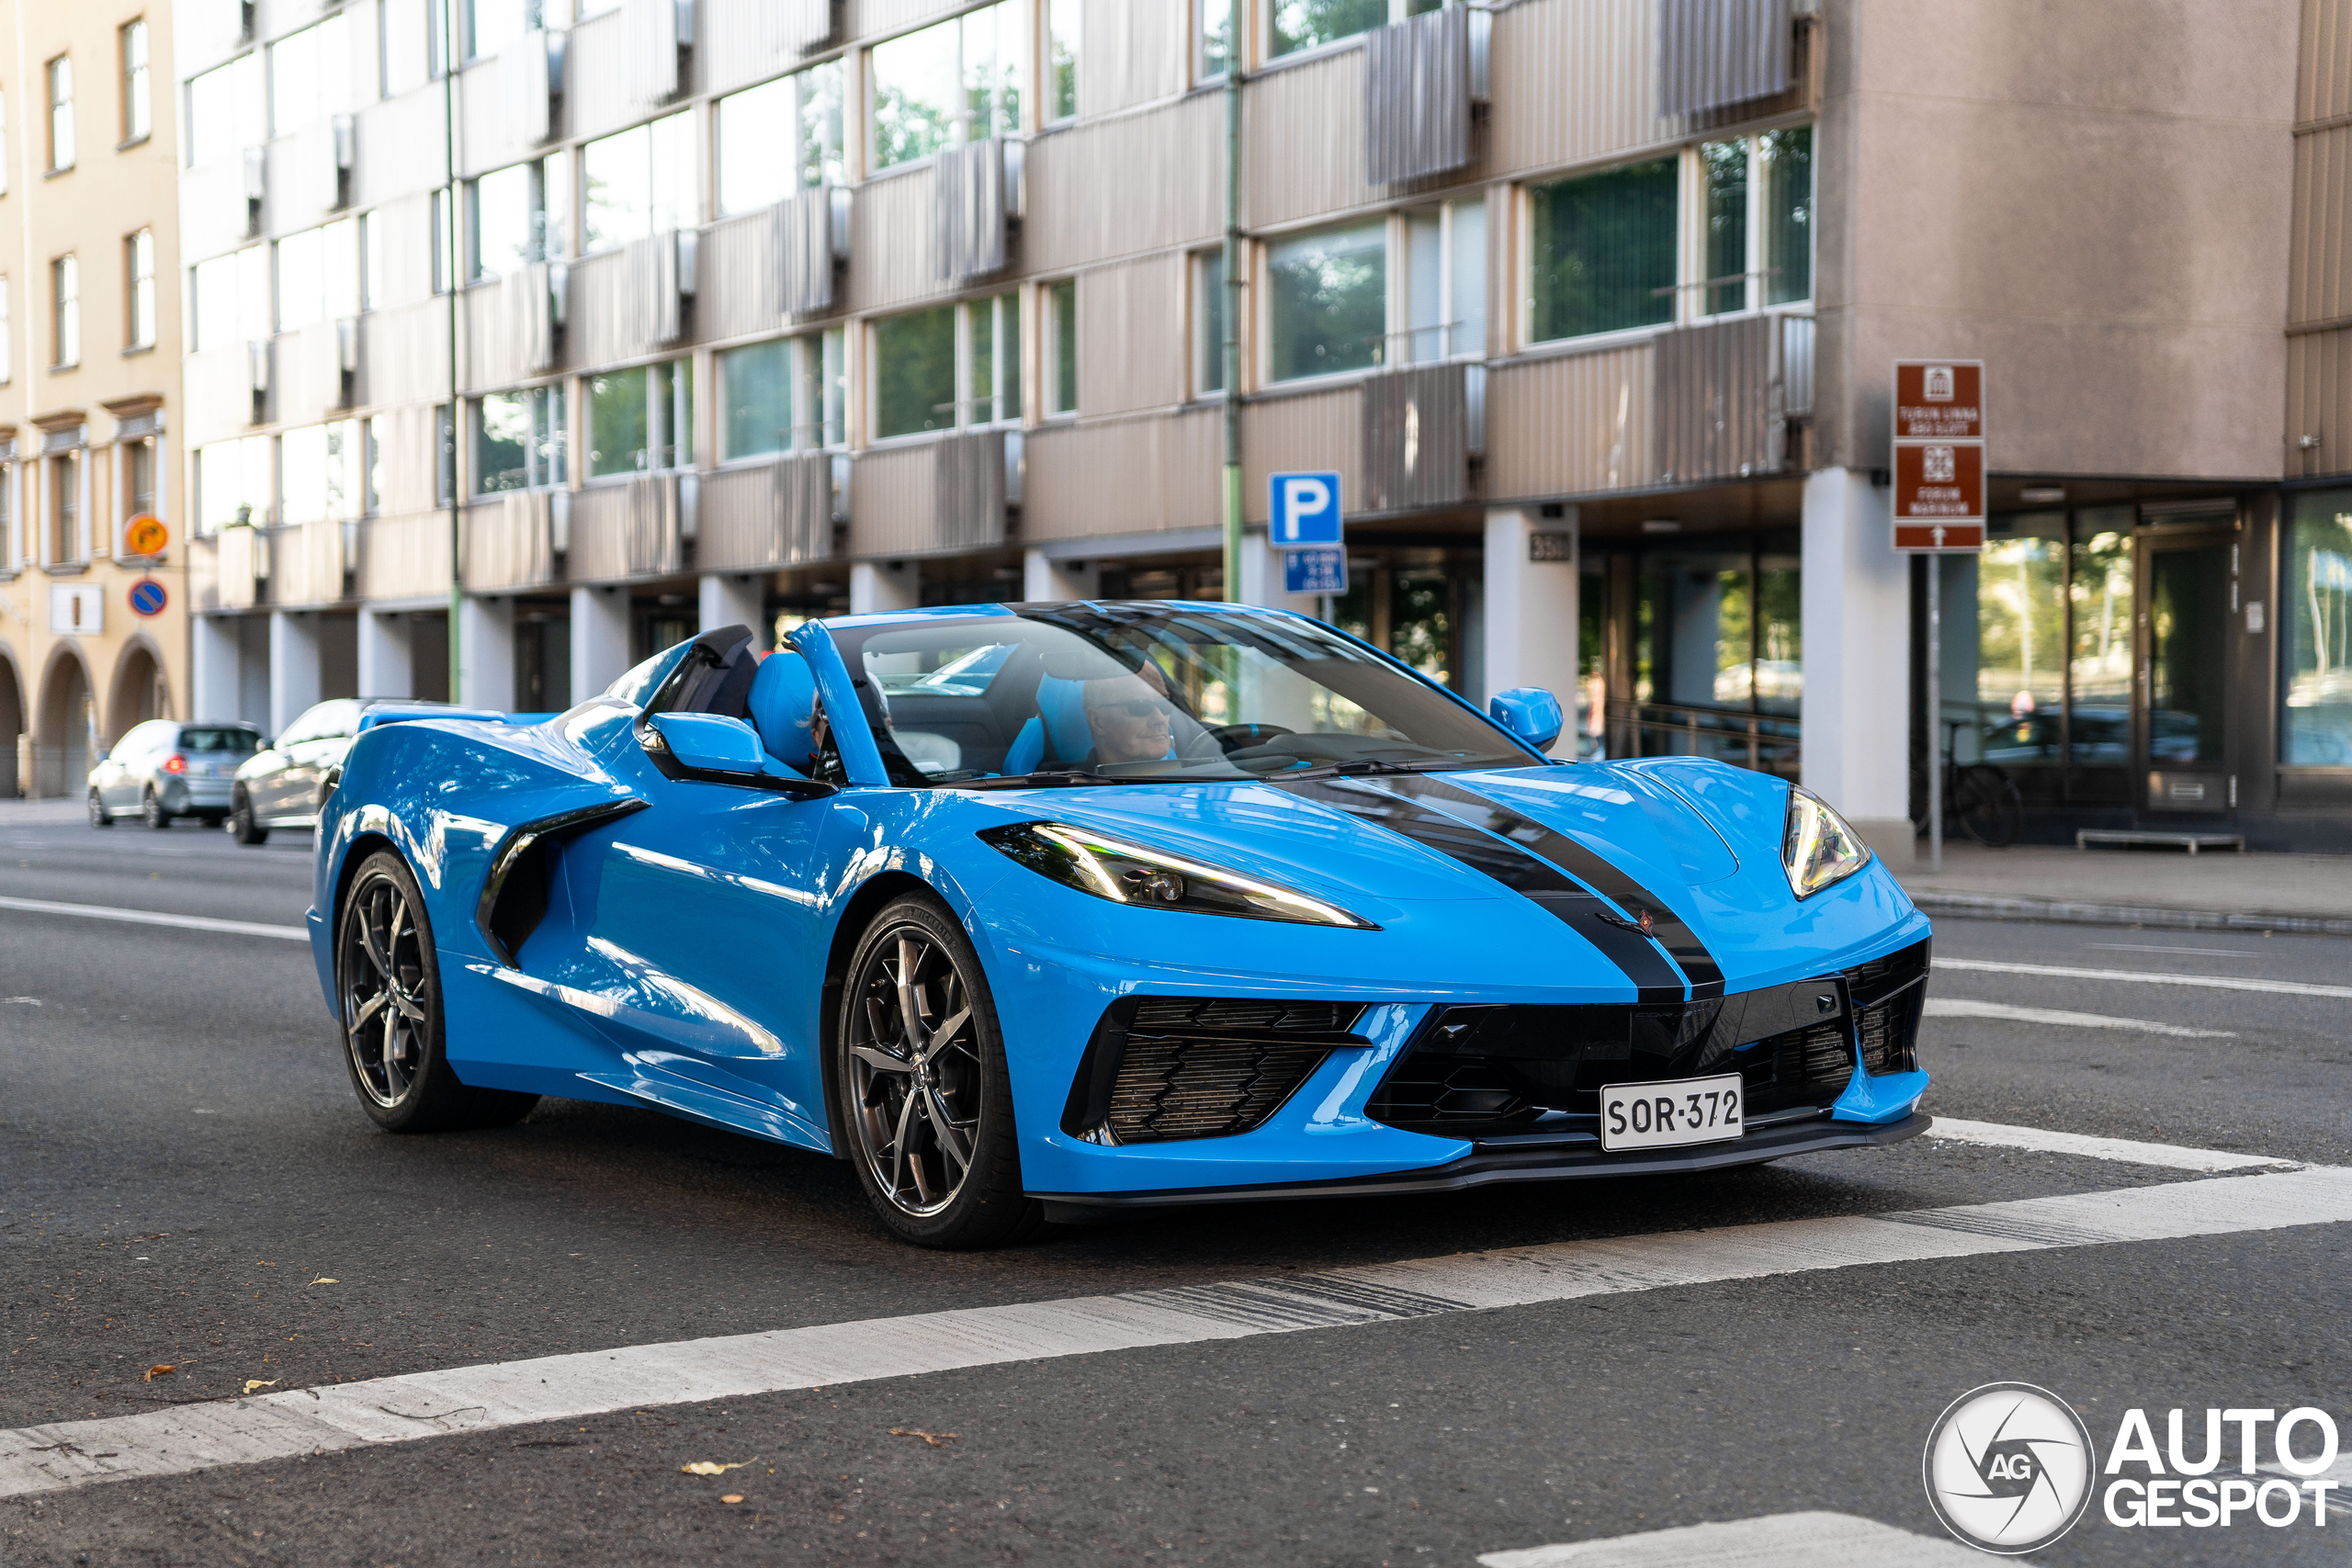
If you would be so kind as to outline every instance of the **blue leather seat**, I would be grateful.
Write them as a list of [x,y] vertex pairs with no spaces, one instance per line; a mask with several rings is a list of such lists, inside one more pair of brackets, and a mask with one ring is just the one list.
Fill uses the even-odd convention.
[[780,649],[762,660],[746,699],[751,721],[769,754],[778,761],[804,774],[810,771],[814,752],[812,728],[816,699],[813,675],[805,658],[795,650]]
[[1001,772],[1009,776],[1035,772],[1045,757],[1049,738],[1054,757],[1065,764],[1077,764],[1095,750],[1092,730],[1083,708],[1084,682],[1045,675],[1040,680],[1036,694],[1037,716],[1027,719],[1008,750]]

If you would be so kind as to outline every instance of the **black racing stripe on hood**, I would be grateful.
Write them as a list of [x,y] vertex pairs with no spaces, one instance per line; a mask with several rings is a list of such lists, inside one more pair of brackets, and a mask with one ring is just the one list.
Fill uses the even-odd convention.
[[1721,967],[1698,934],[1662,900],[1620,867],[1573,839],[1494,800],[1430,774],[1386,775],[1366,784],[1409,797],[1437,802],[1458,812],[1474,824],[1510,840],[1554,863],[1638,920],[1646,911],[1657,941],[1671,955],[1690,982],[1692,999],[1716,998],[1725,994]]
[[1685,996],[1683,974],[1641,932],[1611,923],[1609,906],[1591,891],[1528,851],[1445,813],[1356,781],[1268,781],[1269,785],[1370,821],[1445,855],[1521,894],[1561,920],[1615,964],[1636,987],[1640,1003],[1681,1002]]

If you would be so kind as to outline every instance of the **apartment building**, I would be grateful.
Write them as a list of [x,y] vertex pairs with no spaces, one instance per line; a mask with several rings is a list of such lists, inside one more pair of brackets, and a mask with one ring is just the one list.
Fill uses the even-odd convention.
[[[279,727],[322,694],[447,694],[506,707],[559,709],[698,626],[925,604],[1102,594],[1235,598],[1326,615],[1477,699],[1520,682],[1577,693],[1582,747],[1615,755],[1697,751],[1804,778],[1905,860],[1931,733],[2013,774],[2045,837],[2086,825],[2230,824],[2266,843],[2352,840],[2352,692],[2344,676],[2352,493],[2329,489],[2346,316],[2337,251],[2352,35],[2341,0],[2166,3],[2121,33],[2098,10],[1873,0],[179,0],[194,707]],[[1985,360],[1993,546],[1942,570],[1942,692],[1924,691],[1924,574],[1890,546],[1890,363],[1919,355]],[[1290,597],[1266,536],[1271,474],[1336,470],[1348,522],[1348,592]],[[1227,456],[1238,457],[1245,541],[1227,581]]]
[[[45,6],[6,0],[0,29],[0,795],[82,795],[92,756],[140,721],[187,715],[185,547],[177,491],[178,454],[168,445],[178,412],[177,168],[168,6],[114,0]],[[135,555],[154,540],[126,530],[134,517],[163,519],[172,536],[158,554]]]

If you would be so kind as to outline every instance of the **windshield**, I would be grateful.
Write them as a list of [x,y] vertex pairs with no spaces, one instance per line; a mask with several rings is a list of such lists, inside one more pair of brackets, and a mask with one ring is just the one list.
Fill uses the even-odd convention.
[[987,788],[1036,779],[1058,783],[1240,779],[1307,771],[1347,773],[1527,765],[1532,759],[1495,726],[1369,650],[1314,623],[1168,604],[1090,604],[989,616],[836,628],[832,632],[854,676],[894,783]]
[[210,728],[185,727],[179,731],[178,750],[190,753],[250,754],[258,749],[258,732],[241,728]]

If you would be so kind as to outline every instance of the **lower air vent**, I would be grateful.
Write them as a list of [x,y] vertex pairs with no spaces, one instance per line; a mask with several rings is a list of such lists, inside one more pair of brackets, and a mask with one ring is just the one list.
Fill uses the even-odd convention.
[[1363,1009],[1353,1003],[1159,997],[1125,998],[1107,1010],[1080,1067],[1062,1124],[1068,1133],[1094,1141],[1125,1144],[1235,1135],[1259,1127],[1298,1089],[1334,1048],[1368,1043],[1347,1031]]

